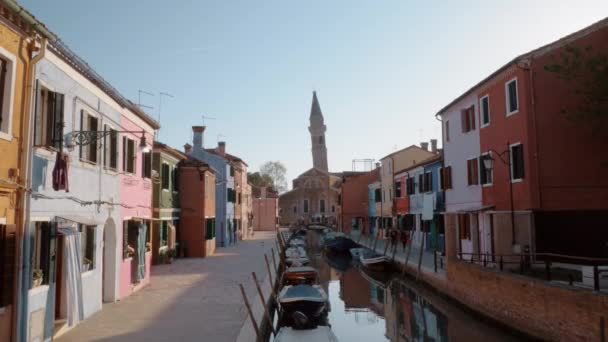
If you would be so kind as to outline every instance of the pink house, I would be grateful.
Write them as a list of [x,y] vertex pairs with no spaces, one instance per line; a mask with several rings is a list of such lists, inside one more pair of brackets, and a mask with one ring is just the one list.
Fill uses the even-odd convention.
[[124,298],[149,284],[150,278],[151,253],[150,248],[151,237],[152,203],[152,147],[155,130],[161,127],[158,123],[133,105],[122,113],[121,122],[122,130],[131,132],[120,135],[118,153],[119,157],[121,203],[125,204],[121,207],[121,224],[117,228],[119,244],[117,249],[122,251],[118,257],[119,271],[119,298]]

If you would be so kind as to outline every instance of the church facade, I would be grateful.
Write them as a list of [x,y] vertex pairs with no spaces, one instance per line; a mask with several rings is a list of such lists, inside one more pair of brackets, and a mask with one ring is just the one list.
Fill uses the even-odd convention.
[[292,181],[292,189],[279,197],[279,208],[280,224],[287,225],[305,224],[317,222],[333,225],[338,223],[340,212],[339,198],[342,174],[329,172],[325,134],[327,130],[316,92],[313,92],[313,96],[310,115],[310,123],[309,130],[311,137],[313,167],[300,175]]

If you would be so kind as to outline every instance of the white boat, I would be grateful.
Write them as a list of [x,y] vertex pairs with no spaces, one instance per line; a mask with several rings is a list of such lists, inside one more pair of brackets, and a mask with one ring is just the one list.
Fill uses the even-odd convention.
[[290,327],[285,327],[281,328],[277,334],[274,339],[275,342],[307,342],[311,341],[318,342],[337,342],[339,341],[328,326],[319,326],[315,329],[303,330],[297,330]]
[[373,269],[383,269],[388,260],[386,256],[380,254],[374,251],[365,249],[367,250],[360,251],[359,260],[363,266]]
[[305,265],[310,261],[308,256],[304,248],[300,246],[293,246],[295,247],[290,247],[285,250],[285,260],[288,265]]
[[289,243],[290,246],[293,247],[302,246],[303,248],[306,244],[306,242],[304,240],[296,238],[293,238]]

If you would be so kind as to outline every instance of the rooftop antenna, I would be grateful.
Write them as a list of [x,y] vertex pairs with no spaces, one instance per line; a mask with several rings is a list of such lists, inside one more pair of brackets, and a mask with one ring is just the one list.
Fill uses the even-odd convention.
[[211,117],[203,115],[202,116],[202,122],[204,126],[205,124],[205,119],[209,120],[213,120],[217,119],[215,117]]
[[[164,92],[160,92],[159,95],[159,106],[158,115],[158,119],[159,125],[161,122],[161,118],[162,100],[163,96],[174,98],[174,96],[168,93]],[[158,131],[159,141],[160,139],[160,128]]]
[[151,109],[153,109],[153,107],[141,104],[141,95],[142,93],[146,95],[153,96],[155,96],[155,94],[139,89],[138,92],[138,107],[146,108]]

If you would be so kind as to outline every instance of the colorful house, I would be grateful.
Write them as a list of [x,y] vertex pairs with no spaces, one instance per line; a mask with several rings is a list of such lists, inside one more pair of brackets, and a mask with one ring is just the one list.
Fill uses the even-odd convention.
[[381,212],[381,184],[379,180],[373,182],[368,185],[368,217],[369,231],[370,235],[374,235],[377,231],[379,224],[380,219],[378,216]]
[[452,189],[446,190],[447,225],[457,229],[460,243],[455,247],[458,252],[479,254],[480,259],[495,261],[497,255],[515,254],[527,251],[589,257],[608,257],[608,234],[601,228],[608,217],[608,200],[605,189],[608,184],[608,171],[602,165],[605,160],[606,141],[593,138],[592,129],[577,124],[560,113],[562,109],[574,109],[585,100],[573,90],[572,85],[545,69],[550,64],[563,60],[561,54],[576,47],[580,53],[589,57],[608,54],[608,18],[549,44],[519,56],[497,70],[439,111],[444,127],[445,166],[452,166],[451,175]]
[[154,221],[152,225],[151,238],[152,260],[153,264],[169,262],[173,256],[179,255],[180,227],[180,213],[181,215],[180,202],[179,173],[178,166],[179,162],[188,158],[185,154],[170,147],[162,143],[156,141],[154,142],[152,170],[153,168],[153,197]]
[[[151,182],[143,164],[152,159],[143,159],[141,152],[136,152],[138,146],[149,149],[157,123],[123,97],[71,51],[59,41],[54,40],[41,49],[34,71],[32,121],[30,125],[31,143],[30,169],[27,173],[31,190],[26,203],[29,210],[24,248],[22,283],[22,311],[20,333],[29,340],[49,340],[101,309],[102,302],[112,302],[128,295],[133,288],[123,283],[131,279],[131,259],[120,260],[123,219],[137,217],[151,220]],[[149,279],[149,267],[144,266],[145,241],[142,245],[135,245],[135,251],[144,249],[136,265],[143,265],[133,282],[143,286]]]
[[344,172],[341,187],[342,202],[341,205],[341,231],[347,234],[368,234],[365,230],[368,226],[368,214],[369,210],[368,187],[370,183],[379,179],[380,168],[366,172]]
[[16,341],[18,334],[17,330],[19,294],[19,274],[24,236],[24,207],[25,189],[29,159],[28,139],[29,113],[28,109],[31,105],[29,88],[32,84],[31,70],[39,58],[33,57],[35,46],[40,46],[40,39],[27,40],[34,35],[33,27],[28,24],[14,11],[2,6],[0,10],[0,84],[2,91],[0,95],[0,341]]
[[217,185],[216,172],[206,163],[194,158],[190,157],[179,162],[179,177],[181,184],[185,184],[179,190],[180,201],[181,205],[178,241],[180,254],[186,257],[206,257],[214,254],[216,246],[216,193]]

